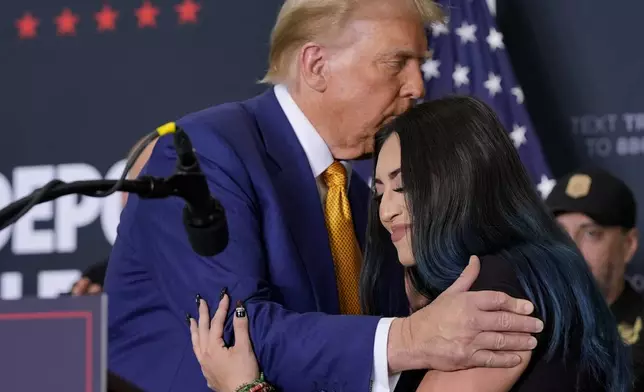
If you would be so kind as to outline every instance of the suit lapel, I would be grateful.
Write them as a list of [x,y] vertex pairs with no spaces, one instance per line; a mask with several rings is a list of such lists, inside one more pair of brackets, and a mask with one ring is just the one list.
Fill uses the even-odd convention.
[[255,113],[267,151],[277,167],[271,171],[273,183],[278,195],[285,221],[305,267],[316,299],[318,309],[327,313],[339,313],[339,305],[333,260],[331,255],[324,217],[317,186],[305,154],[292,128],[275,97],[272,89],[248,103]]

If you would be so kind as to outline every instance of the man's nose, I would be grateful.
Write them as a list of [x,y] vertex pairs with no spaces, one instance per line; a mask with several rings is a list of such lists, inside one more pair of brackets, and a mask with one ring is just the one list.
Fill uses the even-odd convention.
[[404,97],[408,98],[412,100],[417,100],[423,98],[425,95],[425,86],[423,76],[420,67],[414,67],[410,67],[405,85],[402,92]]

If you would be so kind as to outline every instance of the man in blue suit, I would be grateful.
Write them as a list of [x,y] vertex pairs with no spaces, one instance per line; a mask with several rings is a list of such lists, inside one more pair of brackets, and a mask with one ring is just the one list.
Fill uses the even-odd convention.
[[[255,352],[269,381],[285,392],[332,391],[392,391],[402,370],[431,368],[453,370],[477,366],[513,367],[520,359],[510,351],[533,349],[529,334],[542,329],[538,320],[522,315],[531,313],[530,305],[499,293],[469,292],[456,286],[424,308],[409,316],[401,267],[392,262],[390,293],[382,300],[395,318],[340,314],[345,295],[356,295],[352,288],[342,290],[336,281],[337,253],[332,252],[325,217],[329,184],[323,181],[328,170],[343,161],[342,171],[347,175],[341,195],[350,202],[353,233],[342,237],[363,247],[369,188],[344,162],[372,153],[374,133],[381,125],[410,107],[424,93],[420,67],[427,47],[423,23],[436,20],[438,13],[433,3],[414,0],[327,0],[322,8],[318,0],[286,0],[271,37],[270,70],[265,80],[276,86],[248,101],[220,105],[188,116],[179,121],[192,140],[213,194],[226,209],[230,238],[226,251],[214,257],[199,257],[192,251],[181,223],[182,202],[176,199],[142,200],[132,196],[124,210],[108,268],[105,288],[109,296],[109,369],[148,391],[208,391],[192,349],[186,315],[197,315],[196,297],[215,305],[225,289],[234,301],[243,300],[248,312]],[[159,140],[142,175],[167,176],[173,174],[176,158],[170,139]]]

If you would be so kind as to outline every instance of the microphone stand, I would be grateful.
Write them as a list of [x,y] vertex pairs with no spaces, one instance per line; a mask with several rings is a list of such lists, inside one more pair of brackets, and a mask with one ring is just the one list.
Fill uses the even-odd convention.
[[[219,202],[212,197],[204,198],[209,192],[205,174],[200,170],[189,139],[185,132],[174,123],[167,123],[148,135],[128,161],[122,178],[118,180],[102,180],[78,181],[66,183],[56,179],[28,195],[8,205],[0,210],[0,231],[13,224],[35,206],[68,195],[77,194],[92,197],[107,197],[117,191],[136,194],[143,199],[157,199],[171,197],[179,197],[187,203],[183,209],[183,224],[193,250],[201,256],[213,256],[224,250],[229,240],[225,211]],[[177,171],[171,176],[167,178],[143,176],[135,180],[125,180],[125,175],[146,146],[157,137],[173,133],[175,137],[175,145],[178,155]],[[143,392],[140,388],[126,381],[108,370],[108,392]]]
[[114,190],[136,194],[143,199],[157,199],[175,196],[181,198],[187,202],[183,210],[183,223],[191,245],[195,252],[203,256],[212,256],[221,252],[226,246],[229,241],[225,211],[218,201],[212,199],[213,205],[207,210],[208,214],[204,216],[204,209],[195,210],[193,206],[203,206],[198,190],[207,190],[204,173],[198,172],[192,172],[180,170],[168,178],[145,176],[135,180],[103,180],[81,181],[66,183],[57,180],[10,204],[0,211],[0,231],[13,224],[36,205],[70,194],[79,194],[92,197],[108,197]]
[[[140,145],[132,158],[128,161],[122,178],[118,180],[79,181],[70,183],[54,180],[29,195],[18,200],[0,210],[0,231],[13,224],[37,204],[53,200],[59,197],[72,194],[79,194],[92,197],[106,197],[118,190],[139,195],[142,199],[154,199],[178,196],[187,202],[183,210],[183,224],[192,248],[200,256],[213,256],[223,251],[228,244],[229,234],[224,210],[220,203],[210,195],[207,180],[199,165],[189,138],[185,132],[173,123],[168,123],[146,137],[145,142]],[[147,176],[134,180],[125,180],[125,176],[145,147],[159,135],[169,134],[173,132],[177,161],[176,172],[167,179]]]
[[[14,223],[20,215],[23,215],[36,205],[50,201],[66,195],[77,194],[93,197],[106,197],[111,194],[103,194],[117,185],[117,180],[94,180],[90,181],[77,181],[69,183],[56,182],[43,192],[44,187],[8,205],[0,211],[0,231]],[[175,196],[186,198],[190,198],[186,189],[190,189],[190,183],[199,174],[185,173],[178,173],[168,178],[160,178],[145,176],[139,179],[122,181],[120,185],[116,190],[136,194],[145,199],[154,199]]]

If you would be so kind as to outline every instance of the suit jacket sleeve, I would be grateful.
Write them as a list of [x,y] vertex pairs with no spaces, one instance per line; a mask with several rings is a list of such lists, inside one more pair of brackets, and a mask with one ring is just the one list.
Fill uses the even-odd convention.
[[[193,126],[189,134],[197,150],[201,166],[208,179],[211,192],[225,207],[230,239],[225,251],[214,257],[201,257],[192,251],[181,223],[183,202],[176,199],[138,201],[133,218],[138,221],[130,226],[146,228],[128,233],[135,242],[146,241],[154,253],[146,256],[168,306],[177,318],[184,319],[187,311],[195,317],[195,296],[198,292],[214,308],[218,302],[222,288],[227,287],[233,304],[238,300],[244,301],[248,311],[252,339],[259,362],[268,379],[283,391],[368,391],[373,362],[374,333],[380,318],[331,315],[320,313],[297,313],[284,308],[271,288],[267,265],[272,261],[266,258],[261,231],[261,207],[243,161],[224,139],[208,129]],[[161,139],[158,144],[143,174],[155,176],[167,176],[173,173],[176,160],[171,142]],[[232,305],[226,325],[226,337],[232,337]],[[199,151],[208,151],[207,156],[199,155]]]

